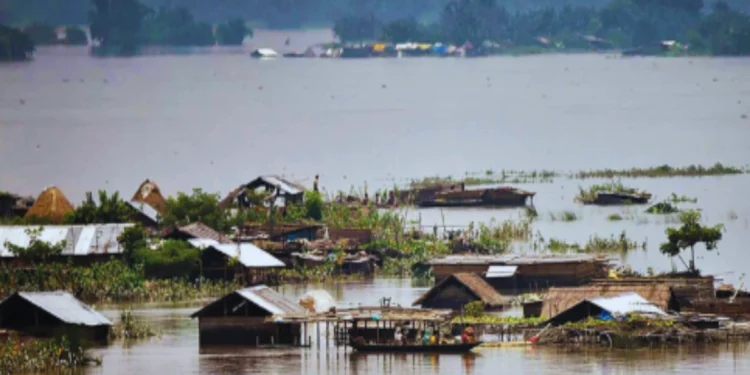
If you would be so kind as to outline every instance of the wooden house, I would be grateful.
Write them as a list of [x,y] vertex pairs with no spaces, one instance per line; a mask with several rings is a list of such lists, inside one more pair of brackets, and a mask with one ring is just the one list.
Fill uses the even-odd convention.
[[270,254],[250,243],[220,243],[214,240],[200,238],[188,240],[194,247],[201,249],[201,275],[205,278],[211,280],[226,280],[230,281],[238,279],[246,285],[250,285],[265,282],[269,282],[273,280],[277,270],[285,267],[284,263]]
[[419,305],[423,308],[440,309],[462,310],[467,303],[477,301],[481,301],[485,307],[485,311],[501,311],[509,303],[484,280],[479,275],[472,273],[456,273],[442,280],[413,303],[414,306]]
[[106,318],[89,306],[78,300],[69,293],[60,291],[53,292],[17,292],[8,297],[0,303],[0,328],[13,330],[37,337],[54,337],[64,335],[79,335],[83,338],[94,342],[106,343],[112,323]]
[[289,323],[266,321],[272,315],[299,314],[305,314],[306,310],[296,302],[286,298],[264,284],[252,287],[238,290],[210,303],[190,316],[199,320],[199,341],[201,346],[212,345],[241,345],[254,346],[277,345],[293,345],[301,343],[301,323],[289,322]]

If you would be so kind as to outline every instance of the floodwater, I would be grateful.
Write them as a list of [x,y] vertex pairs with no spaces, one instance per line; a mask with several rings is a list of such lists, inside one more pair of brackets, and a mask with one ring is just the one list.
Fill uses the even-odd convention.
[[[118,190],[128,197],[144,178],[153,178],[167,195],[197,187],[222,194],[260,174],[283,174],[311,186],[315,173],[328,193],[367,185],[371,191],[404,183],[408,178],[504,169],[576,171],[590,169],[721,163],[746,167],[750,160],[750,58],[623,58],[605,54],[504,57],[469,59],[283,59],[264,61],[250,59],[247,52],[257,47],[302,51],[308,45],[332,40],[329,31],[259,32],[244,48],[213,48],[131,58],[91,58],[83,48],[39,48],[33,63],[0,64],[0,190],[36,195],[47,185],[58,185],[74,203],[83,199],[84,192],[100,189]],[[194,309],[148,309],[137,312],[165,333],[163,339],[101,350],[105,365],[90,373],[419,373],[487,373],[502,370],[541,373],[748,373],[748,351],[721,347],[628,353],[561,353],[553,349],[488,349],[471,356],[326,356],[314,351],[254,351],[198,353],[196,322],[185,317]],[[646,251],[636,250],[621,260],[639,270],[665,271],[679,266],[657,252],[671,218],[643,214],[644,207],[584,207],[572,202],[578,187],[595,182],[557,178],[551,183],[519,184],[538,193],[534,201],[540,216],[533,229],[543,238],[585,243],[591,235],[608,236],[625,232],[630,239],[646,243]],[[682,206],[702,208],[706,224],[723,223],[727,229],[717,251],[698,250],[697,264],[706,272],[738,284],[747,270],[750,210],[750,175],[716,177],[622,180],[626,184],[651,191],[659,201],[673,193],[698,198],[698,203]],[[375,303],[386,295],[406,306],[424,290],[397,282],[335,286],[332,293],[342,305]],[[471,222],[517,219],[522,211],[493,209],[410,210],[403,213],[424,226],[464,226]],[[569,223],[552,220],[550,215],[571,209],[580,219]],[[514,251],[535,251],[530,244],[514,244]],[[291,296],[300,296],[303,286],[284,289]],[[627,218],[613,223],[605,219],[612,212]],[[288,35],[292,45],[282,45]]]
[[[687,373],[744,374],[750,372],[750,345],[720,345],[632,351],[611,350],[591,351],[544,347],[476,349],[474,353],[459,355],[389,354],[359,354],[322,346],[318,349],[315,344],[309,349],[260,350],[245,348],[198,348],[198,322],[187,317],[199,307],[185,308],[145,308],[136,306],[133,311],[163,333],[162,337],[127,345],[116,343],[107,348],[94,350],[94,354],[102,357],[103,366],[84,370],[85,374],[279,374],[482,374],[507,373],[562,374],[680,374]],[[376,304],[381,297],[391,297],[393,303],[407,306],[427,289],[408,280],[379,279],[368,282],[349,282],[336,285],[285,286],[279,291],[294,300],[309,289],[327,289],[337,300],[341,308],[362,302],[367,305]],[[104,314],[114,320],[119,315],[116,309],[104,309]]]

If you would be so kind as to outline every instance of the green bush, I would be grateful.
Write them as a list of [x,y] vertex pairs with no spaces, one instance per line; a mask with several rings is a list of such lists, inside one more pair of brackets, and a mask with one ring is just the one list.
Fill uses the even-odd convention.
[[313,219],[317,221],[322,220],[323,214],[323,198],[319,192],[311,191],[306,191],[305,194],[305,206],[307,213],[307,217]]
[[472,301],[474,302],[467,303],[464,307],[464,315],[468,317],[481,317],[485,315],[484,307],[484,303],[481,301]]
[[182,278],[187,278],[198,274],[200,262],[200,250],[193,247],[187,242],[179,240],[166,240],[155,250],[148,248],[140,248],[135,251],[135,259],[143,265],[146,277],[159,279]]

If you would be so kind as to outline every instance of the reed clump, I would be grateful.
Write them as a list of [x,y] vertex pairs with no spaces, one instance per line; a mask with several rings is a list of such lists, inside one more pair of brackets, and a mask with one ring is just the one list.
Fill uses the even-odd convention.
[[110,331],[110,339],[123,339],[127,340],[136,339],[143,339],[156,336],[157,332],[150,327],[149,325],[138,319],[132,314],[132,311],[127,310],[121,312],[119,321],[114,325]]
[[692,177],[707,176],[730,175],[747,173],[746,169],[730,166],[726,166],[720,163],[716,163],[712,166],[692,165],[681,167],[674,167],[666,164],[658,166],[646,168],[635,168],[618,170],[612,169],[581,171],[574,174],[570,177],[581,179],[594,178],[605,178],[609,179],[625,177],[630,178],[642,178],[679,177],[685,176]]

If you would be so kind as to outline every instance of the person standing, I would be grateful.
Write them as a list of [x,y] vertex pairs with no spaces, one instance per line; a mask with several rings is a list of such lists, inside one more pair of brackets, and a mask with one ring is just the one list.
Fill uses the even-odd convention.
[[319,191],[319,177],[316,173],[314,180],[313,188],[314,192],[318,193]]

